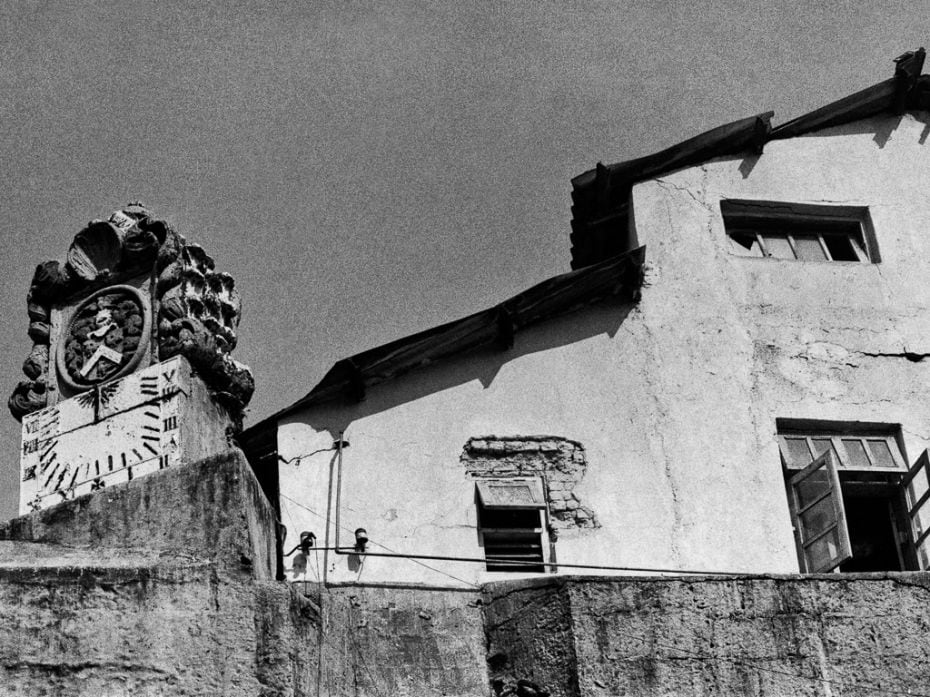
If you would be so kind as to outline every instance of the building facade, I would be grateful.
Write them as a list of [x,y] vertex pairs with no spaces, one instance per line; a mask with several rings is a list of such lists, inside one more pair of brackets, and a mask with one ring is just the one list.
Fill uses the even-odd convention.
[[[930,169],[926,154],[925,82],[908,74],[910,56],[900,59],[897,77],[773,130],[767,114],[731,124],[648,158],[594,170],[575,179],[573,270],[486,311],[341,361],[306,398],[245,434],[261,477],[278,489],[281,520],[290,533],[286,553],[300,530],[313,532],[321,550],[307,567],[284,558],[288,579],[354,581],[481,582],[520,574],[571,573],[896,571],[924,569],[923,536],[930,412],[925,393],[930,380],[930,292],[921,281],[930,269],[929,210],[921,186]],[[370,538],[365,557],[350,555],[357,527]]]

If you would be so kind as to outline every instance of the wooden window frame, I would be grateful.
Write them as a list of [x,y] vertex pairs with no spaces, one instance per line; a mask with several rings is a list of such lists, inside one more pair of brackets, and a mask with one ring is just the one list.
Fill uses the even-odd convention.
[[[828,450],[819,456],[803,469],[797,472],[788,480],[789,502],[799,555],[803,573],[824,573],[832,571],[852,557],[852,552],[842,495],[842,488],[839,478],[836,455]],[[826,500],[831,501],[834,517],[832,524],[827,525],[813,534],[808,535],[803,521],[803,516]],[[802,505],[798,492],[798,486],[821,469],[827,473],[827,487],[824,493],[807,503]],[[813,545],[832,533],[836,534],[838,552],[823,564],[817,566],[808,552]]]
[[[923,570],[930,569],[930,516],[921,517],[922,508],[930,501],[930,448],[919,456],[902,480],[901,485],[904,491],[909,530],[911,535],[910,542],[917,560],[918,567]],[[921,472],[924,476],[921,488],[917,487]]]
[[[867,425],[861,429],[829,426],[823,421],[824,429],[781,429],[777,436],[788,490],[788,501],[794,529],[801,571],[807,573],[834,571],[852,556],[843,497],[857,487],[880,487],[896,491],[903,509],[890,509],[890,520],[895,529],[897,552],[903,569],[930,570],[930,450],[924,450],[912,466],[908,466],[897,436],[876,424]],[[805,538],[801,516],[828,496],[833,498],[839,553],[828,565],[815,567],[808,550],[821,537],[831,533],[834,528],[820,530],[818,538]],[[830,491],[801,507],[795,485],[819,467],[830,473]],[[823,451],[806,464],[789,461],[790,450],[786,439],[803,439],[810,454],[816,453],[813,440],[829,440],[832,447]],[[867,441],[882,441],[887,447],[896,466],[892,467],[878,466]],[[858,440],[869,463],[868,467],[854,465],[843,442]],[[900,527],[894,522],[897,517]]]
[[[868,209],[863,206],[831,206],[782,202],[733,200],[722,200],[720,206],[729,245],[740,244],[735,238],[741,236],[749,236],[754,238],[762,256],[733,252],[742,257],[837,263],[879,263],[880,259]],[[817,237],[825,259],[811,260],[801,259],[797,247],[797,237]],[[830,237],[846,237],[857,260],[835,260],[827,242]],[[764,237],[777,237],[787,241],[794,258],[775,256],[768,247]]]
[[[816,458],[813,440],[830,440],[834,451],[838,458],[838,466],[839,470],[881,473],[907,472],[909,468],[906,463],[896,438],[894,434],[859,433],[852,429],[844,433],[828,433],[813,431],[795,432],[787,431],[778,433],[778,442],[783,465],[788,470],[802,470],[810,463],[797,463],[789,460],[790,449],[787,443],[788,439],[805,439],[812,460]],[[883,441],[888,448],[895,463],[895,467],[885,467],[875,464],[875,460],[867,441]],[[853,441],[859,441],[870,463],[868,467],[854,465],[843,441]]]
[[[540,478],[536,477],[502,477],[476,480],[476,500],[478,532],[486,559],[486,570],[490,572],[517,573],[542,573],[546,571],[549,554],[547,554],[550,544],[547,527],[548,509],[544,494],[545,489]],[[491,527],[484,524],[484,511],[534,511],[537,516],[538,525],[530,527]],[[493,557],[488,555],[489,542],[496,537],[495,544],[505,540],[509,537],[530,537],[536,541],[529,546],[538,546],[539,554],[523,554]],[[532,494],[532,503],[496,500],[488,494],[490,487],[499,487],[510,483],[515,487],[525,488],[529,484]],[[494,564],[502,560],[526,561],[526,565],[514,564]],[[516,540],[514,546],[520,546],[520,541]]]

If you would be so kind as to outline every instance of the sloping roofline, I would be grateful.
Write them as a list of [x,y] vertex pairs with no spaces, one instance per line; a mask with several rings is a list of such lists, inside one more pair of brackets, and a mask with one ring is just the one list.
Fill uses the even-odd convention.
[[611,296],[618,296],[637,301],[642,282],[645,247],[639,247],[585,268],[568,272],[546,280],[493,307],[362,352],[337,362],[307,395],[247,430],[240,438],[241,442],[248,441],[266,426],[300,409],[340,397],[358,401],[364,398],[366,388],[387,381],[412,370],[478,347],[495,346],[504,351],[512,346],[515,334],[524,328]]
[[771,126],[772,111],[720,126],[651,155],[607,166],[601,164],[572,179],[572,271],[544,281],[494,307],[339,360],[307,395],[244,431],[239,440],[247,452],[261,443],[261,451],[273,449],[271,428],[277,421],[303,408],[338,398],[363,399],[366,388],[435,362],[478,347],[496,345],[503,350],[512,346],[514,334],[522,328],[613,295],[624,294],[636,302],[642,282],[645,247],[629,250],[629,209],[632,184],[714,158],[752,150],[761,154],[766,142],[789,138],[887,112],[901,114],[908,110],[930,110],[930,75],[921,75],[926,51],[922,48],[896,57],[895,76],[776,127]]
[[598,163],[596,167],[572,179],[572,269],[578,269],[623,251],[629,246],[630,194],[633,184],[685,167],[699,164],[711,159],[751,150],[761,154],[766,142],[789,138],[885,113],[902,114],[907,110],[930,110],[930,75],[921,75],[926,50],[921,48],[895,58],[895,76],[773,128],[770,123],[774,112],[766,112],[723,125],[653,154],[611,165]]

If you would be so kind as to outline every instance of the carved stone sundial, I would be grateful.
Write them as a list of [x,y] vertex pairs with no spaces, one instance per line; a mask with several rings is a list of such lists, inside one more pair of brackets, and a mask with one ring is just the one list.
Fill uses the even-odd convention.
[[28,380],[18,383],[8,403],[12,414],[23,422],[20,507],[22,514],[220,452],[230,447],[229,436],[241,427],[242,412],[255,387],[249,369],[232,358],[241,305],[232,277],[215,269],[213,259],[139,204],[131,204],[104,220],[92,221],[75,235],[64,263],[49,261],[38,266],[26,301],[33,347],[22,368]]

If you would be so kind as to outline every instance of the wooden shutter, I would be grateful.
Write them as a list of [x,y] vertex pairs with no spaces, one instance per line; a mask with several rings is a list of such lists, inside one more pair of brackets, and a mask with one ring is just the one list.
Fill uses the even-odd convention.
[[835,453],[830,449],[818,457],[809,465],[792,477],[789,481],[792,509],[792,516],[800,548],[800,555],[807,573],[829,572],[852,557],[851,549]]
[[930,568],[930,552],[926,545],[930,531],[930,508],[925,506],[930,496],[930,451],[924,450],[902,481],[906,495],[911,533],[920,568],[925,570]]

